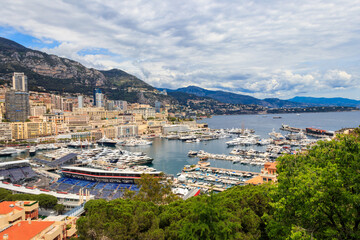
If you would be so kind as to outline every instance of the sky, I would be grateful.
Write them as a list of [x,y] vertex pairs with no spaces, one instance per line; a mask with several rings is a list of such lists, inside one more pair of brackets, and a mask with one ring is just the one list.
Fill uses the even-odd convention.
[[0,36],[13,40],[27,47],[75,60],[88,67],[104,70],[118,68],[136,76],[155,87],[161,87],[174,89],[191,85],[202,87],[208,89],[229,91],[261,98],[273,97],[285,99],[297,96],[330,97],[346,97],[360,100],[360,0],[304,0],[300,1],[284,0],[240,0],[236,1],[224,0],[185,0],[181,1],[165,0],[75,0],[0,0]]

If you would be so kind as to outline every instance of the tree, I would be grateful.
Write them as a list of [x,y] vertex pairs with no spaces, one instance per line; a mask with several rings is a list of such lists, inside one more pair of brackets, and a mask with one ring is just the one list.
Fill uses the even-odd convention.
[[161,206],[160,223],[160,228],[164,229],[166,239],[261,239],[266,239],[265,226],[261,218],[270,209],[268,192],[270,185],[256,186],[234,187],[221,193],[200,196],[191,198],[185,201],[177,201],[165,206]]
[[174,201],[169,204],[155,204],[149,201],[142,201],[126,199],[118,199],[110,201],[102,200],[90,200],[85,205],[86,215],[77,221],[77,226],[80,239],[184,239],[266,239],[263,222],[261,217],[270,210],[268,193],[270,185],[264,186],[257,186],[235,187],[222,193],[216,194],[204,195],[191,198],[185,201],[182,200]]
[[39,202],[39,206],[45,208],[53,208],[57,203],[57,198],[53,196],[45,194],[34,195],[30,194],[14,194],[4,195],[7,194],[3,190],[6,190],[4,189],[1,191],[0,192],[0,197],[2,194],[1,192],[4,192],[2,195],[7,197],[1,198],[7,201],[31,201],[29,200],[37,201]]
[[153,203],[149,202],[142,202],[130,200],[117,199],[112,201],[98,200],[91,200],[85,204],[86,216],[80,218],[77,222],[77,226],[80,239],[111,239],[115,240],[119,239],[164,239],[164,235],[163,230],[159,228],[159,223],[158,219],[159,211],[159,207]]
[[12,194],[11,191],[10,191],[6,189],[0,188],[0,200],[4,200],[8,198],[8,196]]
[[359,129],[357,129],[354,135],[340,136],[334,140],[326,142],[320,142],[309,150],[307,154],[291,155],[287,155],[278,159],[278,184],[272,194],[274,201],[273,205],[275,210],[273,216],[268,218],[268,226],[269,236],[273,239],[278,239],[305,233],[311,238],[324,239],[359,239],[360,232],[360,144]]
[[57,203],[57,198],[53,196],[44,194],[39,194],[41,195],[34,195],[36,196],[35,198],[38,202],[39,200],[39,206],[45,208],[53,208]]
[[139,192],[137,193],[130,191],[125,192],[125,197],[131,199],[142,201],[149,201],[158,204],[169,203],[178,199],[176,195],[172,193],[171,188],[171,184],[165,178],[163,174],[158,177],[154,177],[149,174],[142,174],[140,179],[136,180],[136,184],[137,184],[139,188]]
[[62,204],[57,204],[54,206],[54,210],[56,210],[58,214],[62,214],[64,212],[65,208],[66,207]]

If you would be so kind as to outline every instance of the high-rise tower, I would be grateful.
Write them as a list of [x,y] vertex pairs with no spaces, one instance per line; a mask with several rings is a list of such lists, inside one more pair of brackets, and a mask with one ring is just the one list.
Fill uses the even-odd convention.
[[14,71],[12,79],[13,83],[12,89],[18,91],[22,91],[27,92],[28,90],[27,76],[23,73],[19,73],[15,72]]

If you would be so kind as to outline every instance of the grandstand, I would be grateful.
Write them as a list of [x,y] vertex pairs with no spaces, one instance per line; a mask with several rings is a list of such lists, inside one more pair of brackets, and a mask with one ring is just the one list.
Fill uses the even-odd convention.
[[102,182],[98,182],[86,180],[70,178],[66,177],[62,177],[55,183],[50,186],[50,189],[55,191],[70,192],[68,193],[78,194],[81,188],[83,191],[88,190],[92,196],[93,194],[97,200],[101,198],[110,200],[123,197],[125,190],[139,191],[137,185],[133,184],[112,183]]
[[67,177],[72,178],[81,179],[85,179],[91,181],[105,182],[109,183],[113,182],[125,184],[134,184],[136,179],[140,179],[142,174],[146,174],[150,175],[154,177],[159,177],[162,172],[147,172],[127,170],[109,170],[90,168],[86,167],[68,166],[64,166],[62,169],[62,174]]
[[66,165],[70,165],[75,163],[77,159],[77,154],[75,153],[70,153],[60,158],[53,161],[48,161],[36,158],[33,158],[32,160],[39,163],[43,165],[45,165],[49,167],[58,167]]
[[6,180],[10,182],[17,183],[18,183],[35,179],[38,175],[34,172],[30,166],[30,162],[27,160],[18,160],[20,161],[16,161],[4,162],[0,163],[0,176],[1,176]]

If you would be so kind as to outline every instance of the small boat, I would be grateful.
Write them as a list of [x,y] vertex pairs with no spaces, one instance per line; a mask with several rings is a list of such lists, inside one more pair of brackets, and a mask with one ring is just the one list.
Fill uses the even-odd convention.
[[193,151],[191,150],[188,152],[188,156],[190,157],[194,157],[199,153],[197,151]]
[[17,154],[18,152],[18,150],[14,148],[10,147],[3,149],[0,151],[0,157],[5,157],[10,156],[14,154]]
[[84,148],[91,147],[93,144],[92,143],[87,141],[87,140],[83,141],[75,141],[77,142],[72,141],[68,144],[67,145],[68,147],[73,148]]
[[36,154],[37,148],[35,147],[31,147],[29,150],[29,154],[30,156],[34,156]]

